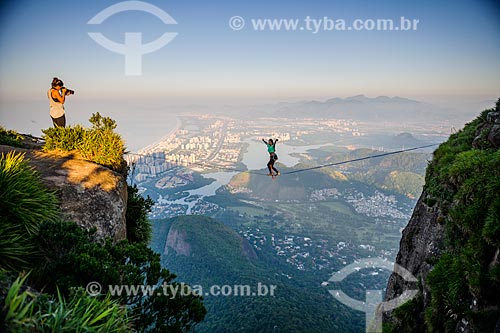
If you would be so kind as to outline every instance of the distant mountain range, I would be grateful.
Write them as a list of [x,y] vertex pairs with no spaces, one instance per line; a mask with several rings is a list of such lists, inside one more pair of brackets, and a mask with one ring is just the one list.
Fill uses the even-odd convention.
[[222,115],[237,115],[244,119],[253,119],[261,117],[304,118],[349,119],[362,122],[391,123],[401,123],[408,124],[413,123],[428,124],[432,122],[446,123],[452,126],[461,127],[474,115],[483,110],[494,106],[495,100],[491,99],[465,104],[457,101],[452,105],[442,106],[398,96],[391,97],[387,96],[368,97],[363,94],[344,98],[334,97],[322,101],[314,100],[304,100],[296,102],[285,102],[239,106],[232,105],[214,106],[191,105],[187,106],[178,106],[170,107],[179,112],[204,112]]
[[304,101],[292,103],[280,103],[273,114],[289,118],[333,118],[350,119],[358,121],[390,122],[418,122],[441,121],[450,119],[450,111],[438,107],[431,104],[400,97],[379,96],[374,98],[368,98],[364,94],[345,98],[332,98],[323,102],[319,101]]
[[[392,97],[380,96],[372,98],[364,95],[357,95],[345,98],[335,97],[323,101],[313,100],[306,100],[295,102],[282,102],[278,103],[242,106],[233,106],[227,105],[206,110],[216,114],[235,114],[243,118],[253,119],[261,117],[276,117],[297,119],[306,118],[333,119],[349,119],[361,122],[392,123],[400,123],[409,124],[413,123],[426,124],[430,122],[448,123],[454,126],[460,127],[470,119],[470,114],[465,113],[457,107],[443,107],[420,101],[397,96]],[[483,110],[478,106],[476,112]]]

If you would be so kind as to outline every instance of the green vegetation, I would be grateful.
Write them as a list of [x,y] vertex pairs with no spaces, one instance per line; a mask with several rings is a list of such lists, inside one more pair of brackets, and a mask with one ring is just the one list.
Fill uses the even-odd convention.
[[263,216],[269,213],[265,210],[266,209],[250,206],[246,206],[240,205],[242,206],[227,206],[226,208],[244,215],[249,216]]
[[6,130],[4,127],[0,126],[0,144],[2,145],[6,145],[16,147],[23,147],[23,143],[24,137],[20,134],[12,130]]
[[[247,258],[243,255],[243,250],[242,239],[236,235],[232,229],[213,219],[200,216],[181,216],[174,219],[175,223],[175,229],[180,233],[185,235],[184,240],[190,244],[191,252],[203,254],[205,258],[216,258],[223,252],[225,259],[217,264],[225,266],[230,271],[232,267],[239,267],[243,264],[245,265],[250,263]],[[205,245],[209,244],[214,244],[218,243],[217,247]],[[239,251],[234,250],[239,249]]]
[[[463,319],[479,331],[493,331],[500,314],[500,263],[494,259],[500,245],[500,151],[482,142],[482,149],[473,148],[472,143],[484,125],[487,114],[493,110],[486,110],[477,119],[466,125],[464,129],[453,135],[435,151],[434,158],[427,169],[425,189],[431,198],[426,199],[427,204],[438,206],[446,217],[442,222],[445,226],[445,252],[441,255],[427,279],[431,292],[431,303],[425,310],[425,323],[429,332],[455,332],[457,326]],[[406,317],[403,310],[394,315],[399,319]]]
[[422,191],[423,186],[425,182],[425,178],[418,174],[411,172],[391,171],[386,177],[383,184],[387,189],[396,191],[396,192],[404,194],[412,198],[418,198]]
[[[382,249],[397,249],[400,238],[399,228],[407,224],[407,220],[394,218],[394,223],[379,223],[377,218],[356,212],[353,206],[344,198],[326,197],[319,201],[311,201],[311,193],[317,189],[334,188],[342,192],[354,190],[363,194],[367,197],[375,194],[375,188],[356,181],[343,181],[334,179],[324,172],[306,172],[297,174],[292,177],[282,177],[270,187],[268,177],[250,175],[244,186],[254,191],[250,195],[243,193],[230,193],[226,190],[218,190],[217,195],[203,199],[209,202],[214,203],[226,210],[212,216],[240,231],[248,226],[262,228],[271,233],[295,234],[312,237],[328,239],[335,244],[341,241],[356,244],[370,244]],[[399,207],[408,207],[408,215],[413,204],[410,199],[401,195],[396,195]],[[244,178],[238,177],[235,182],[239,182]],[[386,194],[386,190],[379,191]]]
[[[420,153],[403,153],[360,163],[358,162],[354,168],[352,178],[378,187],[382,189],[391,190],[414,199],[420,195],[425,181],[424,179],[425,169],[427,165],[428,154]],[[374,153],[364,153],[368,156]]]
[[[351,176],[350,170],[341,174],[335,167],[285,176],[276,180],[248,173],[237,174],[231,179],[230,186],[220,188],[214,196],[204,197],[203,201],[216,204],[221,208],[216,211],[204,212],[222,223],[200,217],[180,217],[165,221],[154,221],[153,248],[162,253],[162,263],[192,285],[209,286],[215,284],[244,284],[255,285],[259,280],[278,285],[280,296],[261,299],[205,296],[204,303],[208,310],[207,317],[196,329],[200,332],[220,331],[223,326],[227,331],[326,332],[360,332],[365,321],[355,310],[343,308],[320,284],[330,278],[331,274],[356,259],[381,254],[395,257],[401,235],[399,230],[407,223],[407,218],[396,215],[377,217],[370,211],[368,216],[362,213],[363,206],[353,202],[362,195],[367,199],[380,193],[388,196],[393,194],[398,202],[391,205],[409,216],[415,201],[383,188],[384,179],[395,169],[397,185],[404,181],[407,170],[424,170],[429,154],[407,154],[400,163],[396,158],[378,159],[376,163],[368,163],[354,167],[355,171],[366,173],[383,165],[384,172],[377,176],[381,189],[345,178]],[[365,289],[384,289],[389,273],[384,271],[373,275],[356,275],[346,280],[341,289],[356,298],[365,300]],[[170,230],[172,237],[177,231],[189,246],[178,245],[191,253],[188,257],[169,248],[166,254],[165,243]],[[236,231],[249,240],[252,250],[256,252],[258,258],[251,260],[242,254],[241,241],[221,223]],[[330,159],[334,153],[340,162],[354,156],[340,156],[348,151],[327,151],[315,150],[315,155],[322,153],[322,163],[334,162]],[[154,187],[158,177],[140,183],[151,196],[162,191]],[[375,153],[369,150],[354,153],[357,158]],[[315,160],[306,161],[296,168],[314,166]],[[416,196],[422,191],[423,173],[414,175],[421,180]],[[282,244],[288,237],[296,237],[292,245]],[[291,170],[280,164],[279,169],[284,173]],[[401,185],[401,192],[407,195],[408,191]],[[377,198],[370,207],[378,207]],[[306,245],[305,237],[314,240]],[[184,189],[173,188],[179,193]],[[171,214],[167,209],[163,215]],[[241,192],[238,187],[246,187]],[[196,187],[202,186],[196,181]]]
[[41,184],[38,174],[31,169],[24,159],[24,155],[11,152],[6,155],[1,155],[0,162],[0,269],[9,269],[20,270],[26,267],[27,259],[33,255],[34,251],[32,238],[38,231],[39,224],[45,221],[54,221],[58,216],[58,203],[55,194],[47,189]]
[[[417,198],[421,194],[424,183],[424,176],[430,155],[426,153],[416,152],[409,152],[400,154],[393,155],[357,162],[342,166],[342,171],[348,171],[345,175],[333,168],[322,169],[322,172],[328,172],[332,173],[332,177],[341,180],[346,177],[350,180],[354,180],[375,186],[381,189],[394,191],[413,199]],[[336,151],[329,146],[318,149],[311,150],[310,154],[318,159],[313,162],[311,160],[305,161],[309,166],[313,166],[328,163],[334,163],[368,156],[381,153],[368,149],[358,149],[351,151]]]
[[[429,192],[444,202],[441,203],[450,209],[446,223],[447,253],[442,256],[429,276],[429,284],[432,290],[432,302],[425,316],[432,331],[450,331],[456,327],[457,318],[467,318],[476,324],[485,322],[489,316],[476,313],[470,309],[470,304],[477,299],[493,301],[498,308],[500,296],[500,275],[499,264],[491,261],[500,244],[500,150],[484,149],[486,150],[470,149],[471,139],[474,127],[472,123],[463,131],[456,134],[452,141],[457,142],[455,147],[449,147],[453,142],[442,145],[436,153],[436,160],[432,165],[429,178],[435,179]],[[469,150],[458,151],[466,145],[469,140]],[[490,323],[491,330],[496,323],[496,319]],[[442,160],[448,161],[447,165],[442,165]]]
[[[158,292],[163,292],[161,284],[164,283],[175,286],[180,284],[174,281],[175,276],[165,269],[161,268],[159,255],[151,250],[145,242],[130,242],[126,240],[115,244],[109,239],[103,244],[93,242],[92,232],[86,232],[70,221],[42,224],[37,239],[37,244],[42,254],[33,265],[37,278],[32,280],[36,287],[45,286],[45,290],[55,294],[58,290],[64,295],[69,295],[73,287],[78,286],[84,287],[91,282],[97,282],[106,290],[108,285],[159,285],[152,295],[156,296]],[[204,318],[205,311],[199,297],[177,295],[174,299],[170,299],[168,295],[164,297],[143,297],[142,292],[137,295],[125,295],[117,296],[121,304],[126,304],[133,319],[134,328],[140,332],[147,332],[151,324],[155,324],[157,332],[169,331],[174,332],[189,328]],[[187,309],[181,312],[171,311],[176,308]]]
[[[191,294],[180,294],[164,293],[163,285],[168,284],[175,288],[180,285],[169,271],[161,267],[160,256],[151,250],[147,243],[151,236],[151,226],[146,217],[153,203],[150,199],[142,199],[134,187],[130,188],[127,211],[127,224],[130,238],[116,243],[109,239],[97,241],[94,236],[95,230],[85,231],[72,222],[64,221],[59,212],[57,196],[44,187],[37,173],[29,167],[22,154],[12,153],[0,157],[0,331],[17,332],[182,332],[190,330],[203,319],[206,313],[201,297]],[[145,285],[154,286],[150,293],[112,294],[107,286],[123,285],[140,286]],[[96,137],[115,128],[108,121],[94,117],[94,130]],[[89,282],[99,282],[103,288],[102,294],[92,297],[83,290]],[[28,270],[28,276],[23,275]]]
[[339,201],[331,201],[329,202],[321,202],[320,205],[324,206],[333,210],[339,213],[346,215],[350,217],[355,218],[355,214],[353,211],[353,209],[346,205],[346,204]]
[[[222,296],[208,295],[203,299],[208,311],[206,319],[195,328],[197,332],[286,332],[360,332],[363,326],[363,316],[359,313],[354,313],[347,307],[339,303],[323,288],[315,277],[308,278],[306,274],[275,261],[269,262],[262,258],[260,252],[255,256],[253,247],[233,230],[217,220],[202,216],[183,216],[165,220],[153,220],[153,232],[152,248],[163,252],[169,231],[177,234],[180,240],[177,244],[189,244],[189,256],[178,254],[171,248],[162,257],[162,264],[171,268],[192,286],[201,286],[204,293],[208,292],[213,285],[222,286],[247,285],[251,287],[251,292],[256,292],[258,283],[268,286],[276,285],[274,296]],[[287,274],[294,277],[288,279]]]
[[155,202],[149,197],[145,198],[138,193],[138,189],[136,185],[132,186],[128,185],[128,196],[126,216],[127,239],[131,242],[138,242],[149,243],[151,236],[151,225],[148,218],[148,214]]
[[74,126],[50,128],[43,131],[45,140],[44,151],[53,151],[78,152],[82,158],[105,166],[120,172],[125,172],[126,166],[123,156],[125,149],[124,143],[119,134],[115,133],[114,130],[117,126],[115,121],[108,117],[102,117],[99,113],[95,113],[89,120],[92,126],[89,130],[79,125]]
[[434,157],[427,170],[426,177],[426,182],[425,189],[435,198],[448,203],[452,198],[456,189],[452,187],[448,189],[447,186],[451,182],[449,170],[453,165],[458,154],[469,151],[480,151],[478,150],[471,150],[472,141],[474,140],[478,128],[486,119],[486,115],[489,111],[484,111],[480,116],[466,126],[460,131],[451,135],[447,142],[443,143],[434,153]]
[[59,293],[56,298],[45,294],[39,294],[24,288],[27,276],[22,278],[18,277],[12,284],[6,295],[3,308],[5,315],[3,328],[13,333],[36,332],[44,333],[57,332],[126,332],[132,330],[130,319],[127,315],[127,311],[116,301],[112,300],[109,295],[101,299],[88,296],[82,288],[76,289],[70,297],[66,299]]
[[416,332],[424,332],[424,329],[421,325],[423,324],[419,317],[422,317],[423,307],[423,302],[422,297],[419,293],[416,297],[406,302],[395,309],[393,313],[393,317],[397,318],[397,323],[383,323],[383,333]]
[[54,193],[46,189],[42,184],[37,173],[28,166],[23,155],[12,152],[0,158],[0,278],[2,286],[8,290],[5,294],[0,291],[0,301],[2,329],[11,332],[21,332],[86,331],[93,332],[102,331],[117,332],[130,326],[130,322],[126,317],[126,311],[108,297],[101,300],[91,298],[80,291],[66,300],[61,295],[39,294],[24,286],[27,277],[19,278],[10,284],[6,271],[17,272],[33,268],[33,262],[38,258],[40,249],[36,243],[42,227],[45,223],[55,223],[59,219],[58,202]]

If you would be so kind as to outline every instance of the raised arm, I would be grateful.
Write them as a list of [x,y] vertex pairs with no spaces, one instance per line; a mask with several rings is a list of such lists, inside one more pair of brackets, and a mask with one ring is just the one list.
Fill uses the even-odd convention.
[[51,96],[53,100],[58,102],[60,103],[64,103],[65,101],[65,94],[61,95],[58,90],[54,89],[52,89],[51,92]]
[[267,146],[267,143],[265,139],[263,137],[262,140]]

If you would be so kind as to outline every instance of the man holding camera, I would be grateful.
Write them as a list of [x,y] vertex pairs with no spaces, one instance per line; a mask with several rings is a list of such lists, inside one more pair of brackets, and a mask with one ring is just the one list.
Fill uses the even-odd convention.
[[50,115],[53,121],[54,127],[65,127],[66,122],[64,105],[66,96],[74,94],[74,91],[64,87],[63,81],[55,77],[52,82],[52,88],[48,91],[48,95],[50,107]]

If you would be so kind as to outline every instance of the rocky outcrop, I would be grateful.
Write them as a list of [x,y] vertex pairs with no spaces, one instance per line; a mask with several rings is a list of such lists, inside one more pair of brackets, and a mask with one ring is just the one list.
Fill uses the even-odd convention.
[[257,255],[254,249],[250,243],[249,244],[248,240],[240,236],[239,236],[242,242],[242,254],[246,257],[250,259],[257,259]]
[[496,108],[494,112],[489,112],[486,116],[486,121],[477,129],[475,138],[472,145],[473,147],[478,149],[491,147],[496,148],[500,148],[500,99],[497,103]]
[[44,153],[38,150],[32,150],[0,146],[0,152],[6,153],[13,150],[25,153],[27,162],[39,173],[44,184],[58,194],[60,201],[60,209],[63,217],[74,222],[84,229],[96,228],[96,238],[101,239],[109,237],[117,241],[126,239],[126,222],[125,218],[127,203],[127,185],[124,177],[117,173],[97,164],[83,160],[72,154],[54,154]]
[[[421,281],[420,292],[422,296],[424,308],[429,302],[429,290],[426,284],[426,277],[432,268],[435,261],[440,255],[444,247],[444,216],[441,210],[433,199],[431,199],[424,190],[416,205],[409,223],[403,231],[400,243],[400,248],[396,260],[397,264],[407,269],[417,280]],[[412,290],[416,288],[413,282],[404,280],[400,275],[393,272],[389,279],[385,296],[386,301],[399,297],[406,290]],[[423,327],[423,317],[414,319],[421,322],[415,326]]]
[[[168,255],[173,250],[177,255],[191,256],[192,252],[192,247],[188,240],[187,232],[184,230],[179,230],[174,222],[170,228],[168,233],[163,252],[164,255]],[[245,257],[251,259],[257,259],[257,255],[255,251],[251,245],[246,239],[235,233],[234,232],[234,237],[238,239],[241,244],[241,254]]]
[[186,240],[186,232],[177,230],[173,224],[169,231],[165,245],[164,252],[165,255],[168,255],[170,249],[176,252],[175,253],[187,256],[190,256],[191,252],[191,248],[190,244]]

